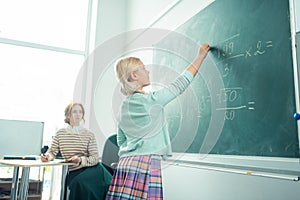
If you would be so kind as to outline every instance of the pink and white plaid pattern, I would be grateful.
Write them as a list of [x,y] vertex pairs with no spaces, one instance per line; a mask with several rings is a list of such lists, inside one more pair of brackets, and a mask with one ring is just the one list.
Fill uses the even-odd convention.
[[146,155],[142,156],[130,156],[121,158],[118,165],[117,170],[114,175],[108,192],[105,200],[162,200],[163,198],[162,180],[161,173],[161,161],[159,156],[153,155]]

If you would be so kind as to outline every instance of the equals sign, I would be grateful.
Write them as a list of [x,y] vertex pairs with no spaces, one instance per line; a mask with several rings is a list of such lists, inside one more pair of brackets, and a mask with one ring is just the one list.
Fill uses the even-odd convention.
[[255,103],[256,102],[248,102],[249,107],[247,108],[250,110],[255,110],[255,108],[253,107]]
[[267,49],[268,48],[273,47],[272,41],[267,41],[266,44]]

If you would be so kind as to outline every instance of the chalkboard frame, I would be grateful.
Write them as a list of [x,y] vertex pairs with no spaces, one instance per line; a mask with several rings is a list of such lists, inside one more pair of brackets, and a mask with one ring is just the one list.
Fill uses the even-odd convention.
[[[295,89],[295,95],[296,107],[297,111],[296,112],[300,113],[300,90],[299,86],[300,74],[299,66],[300,68],[300,31],[296,32],[295,28],[292,28],[292,38],[293,56],[294,69]],[[298,129],[298,140],[300,141],[300,120],[297,121]],[[291,20],[291,24],[295,24],[293,15],[292,15]],[[292,14],[295,13],[294,10],[293,6],[291,6],[291,12]],[[300,142],[299,143],[299,150],[300,148]],[[291,27],[296,27],[295,25]]]

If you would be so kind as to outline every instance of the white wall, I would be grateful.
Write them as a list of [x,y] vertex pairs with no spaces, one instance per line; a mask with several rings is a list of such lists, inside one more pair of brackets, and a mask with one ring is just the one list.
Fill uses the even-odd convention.
[[[132,29],[139,28],[150,28],[148,27],[173,30],[182,24],[197,13],[214,1],[215,0],[175,0],[161,1],[164,2],[168,2],[162,9],[162,5],[159,5],[159,0],[153,1],[155,3],[148,3],[151,1],[145,0],[131,0],[130,7],[136,10],[141,10],[145,11],[140,13],[142,14],[137,16],[135,12],[131,12],[130,17],[128,22],[128,26]],[[155,11],[157,12],[152,12],[152,17],[149,17],[148,11],[152,10],[149,8],[161,9]],[[143,18],[144,22],[141,21]],[[141,19],[137,20],[134,19]]]
[[98,3],[98,11],[96,37],[96,42],[95,46],[97,47],[99,45],[112,37],[125,31],[127,26],[127,5],[126,1],[114,0],[99,0]]
[[295,15],[295,22],[296,32],[299,32],[300,30],[300,0],[291,0],[289,1],[293,2]]
[[[169,165],[163,169],[163,178],[165,199],[170,200],[176,200],[187,199],[191,200],[198,199],[203,199],[238,200],[242,199],[246,200],[259,199],[263,200],[270,199],[274,200],[289,199],[299,199],[300,193],[300,181],[296,182],[285,180],[264,177],[248,176],[224,172],[219,172],[196,168],[177,166],[179,165]],[[171,30],[175,29],[208,5],[214,0],[131,0],[124,1],[116,0],[99,0],[99,14],[97,28],[96,44],[98,45],[126,31],[137,29],[158,28]],[[114,116],[111,114],[112,110],[112,94],[111,90],[115,90],[117,85],[113,70],[109,69],[102,74],[103,78],[100,84],[102,88],[95,96],[98,100],[97,104],[94,109],[99,110],[97,117],[101,123],[100,128],[105,135],[115,131],[115,127]],[[296,32],[300,31],[300,0],[295,0],[294,5],[296,15],[295,20]],[[102,137],[100,142],[100,151],[102,148]]]
[[164,196],[166,200],[181,200],[185,199],[192,200],[198,200],[202,199],[207,200],[285,200],[298,200],[300,193],[299,189],[300,187],[300,181],[296,182],[292,181],[270,178],[254,176],[243,174],[245,175],[203,169],[199,169],[192,167],[183,167],[179,165],[170,165],[163,170],[164,192]]

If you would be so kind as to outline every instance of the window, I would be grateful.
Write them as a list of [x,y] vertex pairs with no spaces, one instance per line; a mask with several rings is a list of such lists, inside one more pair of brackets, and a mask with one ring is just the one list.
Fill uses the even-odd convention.
[[[39,121],[44,121],[44,144],[50,145],[53,136],[57,130],[65,125],[64,120],[64,108],[73,100],[73,92],[79,71],[84,63],[85,57],[88,53],[89,40],[91,33],[90,27],[92,0],[82,0],[78,1],[66,0],[6,0],[0,2],[0,91],[1,95],[0,106],[0,118],[5,119]],[[51,179],[51,170],[47,169],[44,178],[44,190],[50,192],[49,183]],[[1,167],[0,170],[0,178],[12,175],[12,168],[7,168]],[[31,170],[30,178],[37,177],[41,170]],[[49,194],[43,194],[43,199],[49,198]],[[93,7],[97,7],[95,1]]]
[[8,119],[41,121],[45,122],[44,137],[45,141],[50,140],[56,128],[64,126],[63,118],[64,120],[64,109],[69,102],[71,102],[73,95],[73,90],[78,73],[84,60],[83,56],[52,51],[16,46],[12,45],[0,44],[0,54],[2,58],[0,61],[0,85],[1,99],[0,110],[0,118],[4,119]]
[[5,0],[0,2],[0,37],[10,39],[52,46],[61,47],[69,49],[84,50],[85,46],[85,41],[89,1],[87,0],[74,1],[70,0],[25,0]]

